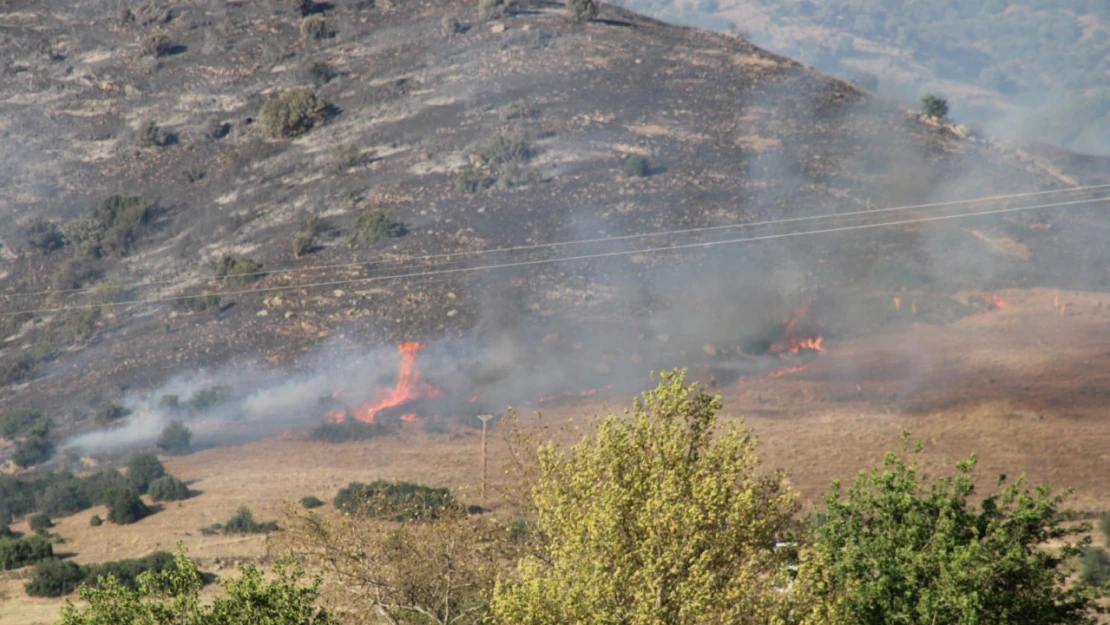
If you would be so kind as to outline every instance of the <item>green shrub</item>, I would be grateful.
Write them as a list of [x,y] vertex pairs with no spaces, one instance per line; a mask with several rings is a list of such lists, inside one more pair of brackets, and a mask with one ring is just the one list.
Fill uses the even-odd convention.
[[158,448],[172,454],[178,454],[183,453],[190,448],[192,432],[183,422],[174,420],[169,423],[164,429],[156,444]]
[[479,10],[479,18],[483,20],[499,19],[507,15],[511,4],[511,0],[479,0],[478,6]]
[[455,177],[455,189],[457,193],[473,194],[493,186],[495,180],[479,167],[473,166],[467,166],[457,171]]
[[300,27],[301,36],[306,39],[319,40],[327,37],[329,34],[324,18],[318,15],[309,15],[302,20]]
[[202,413],[207,411],[229,400],[232,394],[232,387],[225,385],[217,385],[196,391],[191,397],[189,401],[189,405],[192,410]]
[[40,463],[50,458],[54,448],[53,444],[46,439],[37,435],[31,435],[17,442],[12,459],[15,464],[22,468],[27,468]]
[[168,475],[155,480],[151,483],[149,489],[149,493],[153,501],[157,502],[166,501],[178,501],[188,499],[190,495],[188,488],[182,481],[175,477]]
[[1105,549],[1097,547],[1087,547],[1083,552],[1081,558],[1081,571],[1080,575],[1083,582],[1090,585],[1100,586],[1110,581],[1110,556]]
[[215,271],[217,278],[225,280],[228,284],[243,286],[255,281],[260,277],[262,265],[249,258],[229,255],[224,255],[217,263]]
[[28,243],[33,247],[48,252],[65,246],[65,238],[59,226],[54,222],[41,217],[37,217],[29,224],[26,235]]
[[331,150],[334,161],[334,167],[337,172],[359,165],[363,160],[363,156],[362,152],[355,143],[349,142],[345,142],[334,145]]
[[32,435],[45,436],[49,434],[50,422],[39,411],[24,407],[20,407],[6,414],[0,421],[0,437],[12,440],[22,436]]
[[923,113],[931,118],[940,119],[944,119],[947,115],[949,111],[948,104],[946,99],[936,97],[932,94],[927,94],[920,99]]
[[98,257],[111,253],[122,256],[129,253],[141,230],[141,226],[147,222],[152,212],[149,204],[139,196],[114,195],[102,200],[91,213],[67,224],[65,231],[66,238],[77,245],[86,256]]
[[405,232],[404,226],[399,222],[392,220],[388,214],[377,210],[368,210],[360,215],[356,221],[354,230],[352,235],[353,239],[358,241],[373,242],[388,238],[403,236]]
[[457,509],[459,504],[446,488],[435,488],[407,482],[388,482],[380,479],[369,484],[353,482],[338,492],[333,505],[341,511],[353,514],[357,513],[377,518],[400,520],[411,519],[434,519],[447,509]]
[[14,354],[9,353],[0,358],[0,386],[21,383],[32,378],[40,362],[35,352],[24,351]]
[[1102,534],[1107,545],[1110,545],[1110,512],[1105,512],[1100,515],[1098,525],[1099,529]]
[[623,174],[627,177],[644,177],[648,175],[649,171],[649,166],[647,158],[641,155],[636,155],[628,155],[623,159],[622,170]]
[[128,465],[127,478],[132,487],[140,493],[147,493],[152,482],[167,475],[164,466],[154,453],[137,453],[130,458]]
[[485,143],[481,145],[474,151],[473,156],[483,165],[489,167],[496,167],[509,164],[525,164],[532,158],[533,151],[526,137],[519,134],[498,134]]
[[118,560],[89,565],[80,565],[68,560],[45,560],[36,564],[31,582],[26,585],[27,595],[41,597],[58,597],[72,593],[81,585],[97,586],[110,576],[115,578],[126,588],[134,589],[138,587],[138,577],[145,572],[173,571],[176,567],[173,555],[164,551],[158,551],[142,558]]
[[90,526],[97,527],[101,526],[103,523],[103,519],[98,515],[94,515],[90,520]]
[[249,508],[245,506],[241,506],[235,515],[222,525],[222,531],[226,534],[238,534],[267,533],[279,530],[277,521],[271,521],[260,523],[254,520],[253,514]]
[[453,16],[444,15],[441,20],[441,33],[446,37],[454,36],[462,31],[462,26],[457,18]]
[[597,17],[599,10],[596,0],[565,0],[567,10],[572,20],[577,23],[583,23],[592,20]]
[[85,490],[91,505],[106,504],[110,493],[117,490],[131,488],[129,480],[119,471],[115,469],[108,469],[96,473],[88,477],[80,478],[80,482]]
[[49,485],[39,499],[37,507],[42,512],[52,516],[68,516],[86,509],[93,505],[87,489],[80,480],[67,480]]
[[52,520],[48,514],[39,512],[31,516],[28,521],[30,529],[37,534],[42,535],[48,534],[48,530],[54,526]]
[[141,499],[138,492],[129,488],[113,490],[106,494],[106,503],[108,507],[108,520],[113,523],[121,525],[134,523],[149,515],[152,511]]
[[70,343],[75,342],[87,342],[95,334],[102,312],[100,306],[79,310],[67,316],[61,331],[64,342]]
[[158,124],[153,121],[147,121],[142,126],[139,137],[141,145],[148,147],[164,147],[167,143],[167,134]]
[[208,311],[219,311],[221,307],[221,296],[214,294],[209,294],[204,296],[186,296],[174,300],[172,305],[173,309],[179,312],[191,312],[198,313]]
[[33,535],[15,539],[0,539],[0,570],[9,570],[23,567],[36,562],[54,557],[52,545],[46,538],[38,535]]
[[298,259],[309,253],[313,248],[315,244],[315,236],[311,234],[303,233],[296,236],[293,241],[293,257]]
[[260,121],[265,132],[272,138],[287,138],[294,137],[309,131],[317,124],[323,120],[328,107],[327,103],[305,88],[298,87],[287,90],[277,98],[266,101],[259,114]]
[[314,509],[323,506],[324,502],[318,498],[314,496],[306,496],[301,499],[301,504],[304,508],[309,509]]
[[113,403],[105,403],[99,407],[94,417],[95,423],[100,426],[106,426],[131,414],[130,410],[121,405]]
[[531,106],[522,100],[514,100],[508,104],[501,114],[502,120],[507,121],[530,118],[536,116],[536,110]]
[[326,422],[322,423],[312,430],[312,437],[318,440],[334,443],[368,439],[387,434],[393,431],[395,427],[384,422],[366,423],[351,419],[340,423]]
[[167,55],[172,48],[171,40],[167,34],[160,31],[145,34],[141,40],[141,48],[143,55],[158,58]]

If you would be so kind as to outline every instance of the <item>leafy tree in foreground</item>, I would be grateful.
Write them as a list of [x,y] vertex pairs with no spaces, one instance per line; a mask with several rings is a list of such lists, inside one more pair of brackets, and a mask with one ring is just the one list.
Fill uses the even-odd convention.
[[97,587],[81,586],[78,590],[79,598],[88,605],[82,609],[68,600],[62,611],[61,625],[104,625],[110,623],[142,623],[146,625],[251,625],[261,623],[268,625],[332,625],[336,623],[326,611],[315,606],[319,585],[319,578],[312,585],[302,585],[303,570],[287,559],[275,565],[276,579],[265,580],[261,569],[245,564],[240,566],[241,576],[233,579],[225,578],[220,582],[226,594],[209,605],[201,605],[199,596],[203,583],[202,573],[190,559],[179,552],[174,569],[153,573],[145,573],[139,577],[137,591],[126,587],[112,576],[102,579]]
[[1095,592],[1081,581],[1069,580],[1076,559],[1091,540],[1067,540],[1090,529],[1087,525],[1065,525],[1060,507],[1063,497],[1051,495],[1047,485],[1028,489],[1023,477],[1008,485],[1000,478],[999,491],[986,497],[979,506],[968,501],[976,490],[970,474],[975,465],[975,456],[956,465],[956,474],[923,485],[916,463],[890,452],[881,469],[862,473],[844,497],[838,483],[826,497],[827,510],[818,516],[809,554],[803,559],[799,581],[827,600],[815,607],[808,623],[866,625],[906,624],[1003,625],[1019,623],[1030,625],[1095,623]]
[[752,434],[741,422],[719,423],[720,399],[686,385],[683,372],[664,373],[657,388],[644,394],[624,418],[613,415],[599,419],[586,437],[568,451],[547,443],[539,449],[537,476],[531,488],[531,503],[536,511],[538,553],[521,558],[515,578],[497,584],[492,605],[496,621],[523,625],[564,623],[691,624],[780,623],[790,612],[797,593],[782,591],[790,584],[787,564],[773,545],[786,534],[796,504],[782,473],[760,474]]

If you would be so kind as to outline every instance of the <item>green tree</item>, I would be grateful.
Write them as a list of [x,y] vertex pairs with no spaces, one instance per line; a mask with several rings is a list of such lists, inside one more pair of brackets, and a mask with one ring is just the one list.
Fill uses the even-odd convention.
[[612,415],[599,419],[589,434],[567,451],[548,442],[540,447],[536,475],[530,487],[530,502],[536,513],[536,553],[520,559],[516,577],[497,584],[492,605],[497,622],[520,624],[586,623],[659,624],[779,623],[790,610],[796,594],[782,591],[790,583],[787,563],[773,545],[787,534],[796,503],[781,473],[760,473],[753,435],[742,422],[719,423],[721,400],[686,384],[684,371],[664,373],[657,388],[644,394],[624,418]]
[[599,10],[596,0],[565,0],[565,3],[572,20],[577,23],[582,23],[590,21],[597,17]]
[[128,462],[127,479],[139,493],[146,493],[152,482],[167,475],[164,466],[154,453],[139,453],[133,455]]
[[190,495],[188,488],[182,481],[175,477],[170,475],[166,475],[155,480],[151,483],[148,491],[153,501],[177,501],[188,499]]
[[203,582],[203,574],[184,553],[178,553],[174,569],[141,574],[137,589],[128,588],[113,576],[105,577],[96,587],[81,585],[76,592],[87,607],[79,607],[68,600],[63,608],[60,625],[101,625],[120,623],[141,623],[147,625],[245,625],[263,623],[267,625],[332,625],[337,622],[324,610],[316,607],[320,579],[309,585],[301,584],[304,571],[287,557],[274,566],[275,579],[265,580],[261,569],[245,564],[240,566],[241,577],[220,580],[225,593],[210,605],[202,605],[199,597]]
[[174,420],[170,422],[164,429],[156,444],[158,448],[172,454],[183,453],[189,449],[191,442],[192,432],[183,422]]
[[860,474],[844,497],[837,482],[826,496],[826,510],[818,514],[809,552],[803,557],[799,582],[827,599],[810,613],[809,623],[867,625],[944,623],[958,625],[1095,623],[1095,592],[1081,581],[1069,581],[1075,562],[1091,539],[1070,542],[1068,538],[1090,530],[1086,525],[1066,525],[1060,506],[1064,497],[1051,495],[1047,485],[1028,489],[1023,477],[1008,485],[1001,476],[998,491],[975,505],[968,500],[976,493],[971,475],[976,457],[957,463],[955,475],[938,478],[931,484],[922,484],[916,463],[890,452],[881,468]]
[[129,524],[134,523],[150,514],[150,509],[141,499],[137,492],[130,489],[117,489],[107,493],[105,498],[108,509],[108,520],[117,524]]
[[937,119],[943,119],[947,116],[949,111],[948,104],[946,99],[936,97],[932,94],[927,94],[921,98],[922,111],[929,117]]

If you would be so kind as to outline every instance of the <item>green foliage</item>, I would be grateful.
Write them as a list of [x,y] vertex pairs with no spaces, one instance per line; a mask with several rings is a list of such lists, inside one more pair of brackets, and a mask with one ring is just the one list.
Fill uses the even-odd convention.
[[395,430],[395,426],[386,422],[365,423],[354,419],[348,419],[340,423],[325,421],[312,430],[311,434],[314,439],[334,443],[367,439],[388,434]]
[[213,311],[218,312],[221,307],[221,297],[216,294],[208,294],[204,296],[186,296],[174,300],[172,305],[173,309],[179,312],[198,312]]
[[48,530],[54,526],[53,522],[48,514],[39,512],[33,515],[29,518],[28,523],[31,530],[37,534],[44,536],[48,534]]
[[133,488],[140,493],[147,493],[152,482],[166,475],[165,467],[154,453],[136,453],[130,458],[128,464],[127,478]]
[[462,32],[462,25],[456,17],[448,15],[444,15],[441,20],[441,32],[443,36],[450,37]]
[[15,464],[22,468],[27,468],[40,463],[50,458],[54,449],[54,445],[49,440],[37,435],[30,435],[17,442],[12,459]]
[[499,19],[507,15],[512,5],[512,0],[479,0],[478,5],[480,19],[485,20]]
[[167,501],[178,501],[188,499],[190,495],[188,487],[179,479],[170,475],[166,475],[151,482],[149,489],[149,493],[152,500],[156,502]]
[[67,480],[54,483],[47,487],[38,501],[38,509],[43,513],[53,516],[68,516],[91,507],[92,501],[86,486],[80,480]]
[[337,144],[332,147],[332,154],[334,161],[334,167],[337,172],[353,167],[363,162],[364,158],[362,152],[356,144],[352,142],[346,142]]
[[140,131],[139,137],[141,145],[148,147],[162,147],[168,144],[168,134],[155,122],[151,120],[144,123]]
[[1106,544],[1110,545],[1110,513],[1105,512],[1099,516],[1098,528],[1102,535]]
[[23,567],[36,562],[54,557],[52,545],[46,538],[38,535],[30,535],[18,539],[8,538],[0,538],[0,570],[9,570]]
[[399,520],[418,518],[433,519],[447,511],[459,509],[460,505],[447,488],[435,488],[402,481],[390,482],[382,480],[377,480],[369,484],[352,482],[338,492],[334,501],[334,506],[341,511],[352,514],[360,514],[376,518]]
[[26,381],[32,378],[40,363],[41,359],[35,351],[23,351],[16,353],[7,353],[0,360],[0,386],[5,386]]
[[324,502],[318,498],[314,496],[305,496],[300,500],[301,505],[306,509],[313,509],[324,506]]
[[1095,608],[1093,595],[1083,583],[1068,583],[1069,573],[1089,539],[1074,543],[1067,540],[1089,528],[1066,524],[1060,509],[1062,497],[1052,496],[1046,485],[1028,489],[1023,478],[1009,485],[1000,477],[998,492],[986,496],[978,506],[968,500],[976,493],[971,473],[975,465],[975,456],[956,464],[956,474],[922,484],[916,463],[890,452],[879,469],[860,474],[844,496],[837,482],[828,495],[810,541],[811,552],[802,565],[800,581],[827,599],[815,608],[812,622],[861,624],[900,623],[1053,624],[1090,622]]
[[30,596],[47,597],[58,597],[72,593],[83,585],[94,588],[113,583],[128,589],[137,589],[142,575],[149,572],[154,573],[175,571],[177,565],[173,554],[165,551],[159,551],[141,558],[111,561],[90,565],[80,565],[68,560],[45,560],[36,564],[31,582],[26,585],[26,591]]
[[148,221],[152,212],[150,204],[138,196],[113,195],[101,201],[88,215],[67,224],[65,235],[67,239],[77,244],[84,254],[94,257],[98,257],[110,254],[125,256],[130,252],[141,231],[141,227]]
[[76,311],[67,316],[61,332],[61,336],[65,342],[87,342],[95,334],[98,323],[102,315],[101,307],[95,306]]
[[219,405],[228,401],[231,397],[233,388],[231,386],[223,385],[217,385],[199,390],[194,393],[189,400],[189,405],[191,409],[197,412],[202,413],[206,412]]
[[90,526],[95,527],[100,527],[103,523],[103,519],[98,515],[93,515],[90,519]]
[[130,488],[110,490],[105,496],[105,502],[108,507],[108,520],[113,523],[122,525],[135,523],[150,514],[151,510],[141,499],[138,492]]
[[403,236],[405,232],[404,225],[392,219],[387,213],[376,210],[367,210],[360,215],[356,221],[351,237],[356,241],[375,242],[383,239]]
[[298,259],[301,258],[310,252],[315,247],[315,236],[312,234],[302,233],[294,236],[292,247],[294,258]]
[[317,40],[326,38],[329,34],[324,18],[318,15],[310,15],[303,18],[300,27],[301,36],[306,39]]
[[928,116],[937,119],[943,119],[947,117],[948,111],[948,104],[946,99],[936,97],[932,94],[927,94],[921,98],[922,111]]
[[133,588],[112,577],[104,579],[96,586],[82,586],[77,589],[83,608],[68,601],[62,611],[61,625],[102,625],[131,623],[153,625],[336,625],[336,621],[324,610],[316,607],[320,583],[319,577],[309,586],[301,583],[305,571],[287,557],[274,565],[274,575],[268,580],[260,569],[246,564],[240,566],[240,576],[220,580],[225,595],[204,606],[199,599],[204,577],[194,562],[179,552],[172,567],[157,572],[152,571],[139,576]]
[[793,595],[779,591],[789,582],[787,564],[772,545],[786,533],[796,505],[781,473],[760,474],[751,431],[737,422],[719,423],[720,400],[685,384],[683,371],[663,373],[657,388],[644,394],[624,417],[612,415],[598,419],[584,438],[568,450],[549,443],[541,445],[527,503],[536,511],[536,551],[520,559],[515,577],[500,582],[493,594],[494,621],[519,624],[578,623],[773,623],[789,612]]
[[482,166],[497,167],[509,164],[523,164],[528,162],[534,153],[525,136],[517,134],[498,134],[477,148],[472,155]]
[[582,23],[590,21],[597,17],[599,10],[596,0],[565,0],[567,10],[572,20],[576,23]]
[[100,426],[107,426],[131,414],[130,410],[121,405],[113,403],[105,403],[99,407],[94,417],[95,423]]
[[191,430],[181,421],[173,420],[164,429],[156,444],[158,448],[172,454],[178,454],[186,452],[190,448],[192,434]]
[[54,222],[42,217],[36,217],[28,226],[26,234],[28,243],[33,247],[47,252],[58,249],[64,246],[66,242],[64,235],[58,225]]
[[456,172],[454,184],[456,192],[467,194],[473,194],[485,189],[490,188],[495,183],[495,179],[489,176],[482,168],[475,166],[468,166],[461,169]]
[[328,107],[327,103],[306,88],[296,87],[286,91],[277,98],[269,100],[264,104],[259,114],[260,121],[265,132],[272,138],[291,138],[307,132],[323,120]]
[[641,155],[630,154],[626,156],[622,162],[622,172],[627,177],[646,177],[649,172],[649,166],[647,158]]
[[34,435],[46,437],[50,429],[50,422],[39,411],[24,407],[20,407],[6,414],[0,421],[0,436],[10,440],[14,440],[22,436]]
[[1093,586],[1102,586],[1110,582],[1110,556],[1104,548],[1089,546],[1083,550],[1081,558],[1081,569],[1080,578],[1083,583]]
[[279,528],[276,521],[258,522],[254,519],[252,511],[246,506],[240,506],[235,515],[222,525],[214,525],[211,529],[215,530],[217,529],[226,534],[243,534],[266,533],[277,531]]
[[173,47],[170,39],[166,32],[156,31],[145,34],[142,38],[141,43],[142,54],[157,58],[167,55]]
[[217,263],[215,269],[215,276],[233,285],[244,286],[258,279],[261,274],[262,265],[249,258],[229,255],[224,255]]

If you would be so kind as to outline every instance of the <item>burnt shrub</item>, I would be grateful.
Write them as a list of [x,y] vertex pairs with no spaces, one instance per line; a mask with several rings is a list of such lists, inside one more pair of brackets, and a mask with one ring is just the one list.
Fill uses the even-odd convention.
[[315,247],[315,235],[307,233],[301,233],[294,237],[292,246],[294,258],[299,259],[309,253]]
[[36,562],[49,559],[54,557],[52,545],[46,538],[38,535],[31,535],[16,539],[6,538],[0,539],[0,570],[9,570],[23,567]]
[[369,484],[352,482],[338,492],[334,501],[334,506],[341,511],[353,514],[357,513],[377,518],[398,520],[413,519],[433,519],[446,510],[459,508],[459,504],[447,488],[436,488],[402,481],[392,482],[378,480]]
[[144,35],[141,40],[141,50],[143,55],[157,58],[165,56],[169,53],[172,48],[172,44],[169,37],[166,33],[159,31],[154,31]]
[[37,534],[44,536],[48,534],[48,530],[54,526],[53,522],[48,514],[40,512],[31,516],[28,521],[30,529]]
[[190,448],[192,432],[183,422],[175,420],[169,423],[164,429],[156,444],[158,448],[172,454],[178,454],[186,452]]
[[59,226],[54,222],[41,217],[37,217],[29,224],[26,234],[28,243],[33,247],[47,252],[61,248],[65,245],[65,238]]
[[166,475],[151,482],[149,489],[149,493],[153,501],[158,502],[181,501],[189,498],[190,494],[187,486],[179,479],[170,475]]
[[297,87],[283,92],[279,97],[267,101],[260,110],[259,117],[262,128],[270,138],[291,138],[307,132],[324,119],[328,104],[308,89]]
[[140,144],[147,147],[162,147],[168,144],[168,135],[158,124],[153,121],[148,121],[143,124],[140,130],[139,136]]
[[302,498],[300,502],[303,507],[307,509],[313,509],[318,508],[323,506],[325,502],[314,496],[307,496]]
[[353,240],[367,242],[375,242],[383,239],[403,236],[405,232],[404,225],[392,219],[387,213],[377,210],[368,210],[360,215],[356,221],[352,236]]
[[260,277],[262,265],[247,257],[228,255],[223,255],[217,263],[215,269],[216,277],[232,285],[243,286],[255,281]]
[[446,37],[450,37],[462,32],[462,25],[456,17],[446,15],[441,18],[441,34]]
[[599,10],[596,0],[565,0],[567,10],[573,22],[578,23],[582,23],[590,21],[597,17]]
[[330,35],[324,18],[318,15],[309,15],[302,20],[300,27],[301,36],[305,39],[314,40],[324,39]]
[[147,493],[152,482],[167,475],[164,466],[154,453],[136,453],[129,459],[127,475],[128,481],[134,489],[140,493]]
[[108,507],[108,520],[116,524],[122,525],[135,523],[150,514],[151,510],[141,499],[138,492],[132,489],[116,489],[106,493],[105,502]]

